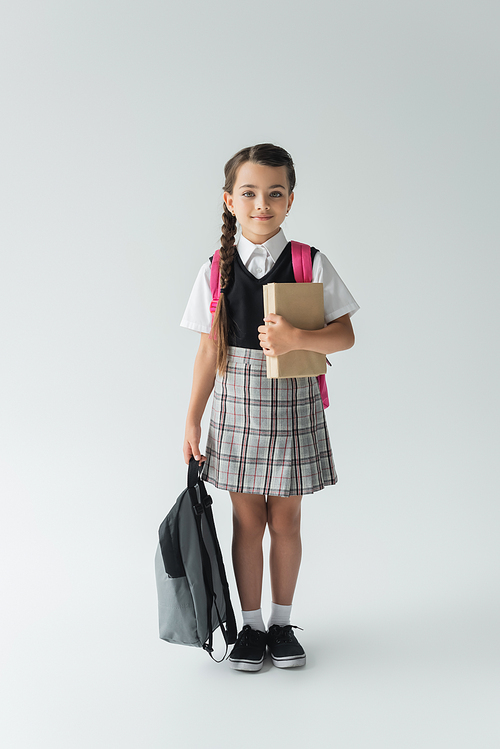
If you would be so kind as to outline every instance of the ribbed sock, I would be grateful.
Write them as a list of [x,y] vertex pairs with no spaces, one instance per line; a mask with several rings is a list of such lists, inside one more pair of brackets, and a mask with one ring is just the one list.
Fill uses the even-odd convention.
[[266,628],[263,620],[261,608],[257,610],[249,611],[242,611],[243,622],[243,626],[250,625],[252,629],[259,630],[266,633]]
[[280,626],[284,626],[290,624],[290,621],[292,605],[287,606],[271,603],[271,615],[268,624],[268,629],[275,624]]

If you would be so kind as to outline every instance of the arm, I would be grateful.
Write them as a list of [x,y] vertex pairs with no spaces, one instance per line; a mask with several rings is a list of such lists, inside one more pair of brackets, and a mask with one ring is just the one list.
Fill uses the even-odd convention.
[[201,420],[209,397],[212,391],[215,382],[217,349],[215,343],[206,333],[202,333],[199,346],[194,365],[192,391],[187,415],[183,451],[185,462],[189,463],[190,457],[194,456],[200,465],[206,458],[201,455],[199,445],[201,434]]
[[308,331],[295,328],[281,316],[271,313],[264,320],[267,324],[258,327],[260,344],[267,356],[278,356],[293,350],[307,350],[325,354],[329,354],[348,349],[352,347],[355,339],[349,315],[346,314],[333,321],[320,330]]

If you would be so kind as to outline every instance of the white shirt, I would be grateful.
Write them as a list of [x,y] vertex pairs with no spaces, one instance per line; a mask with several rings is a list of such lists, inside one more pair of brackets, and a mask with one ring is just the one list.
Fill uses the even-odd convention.
[[[314,258],[312,272],[312,282],[323,283],[325,315],[325,325],[346,314],[352,315],[360,308],[326,256],[318,251]],[[212,295],[210,287],[211,264],[209,259],[201,268],[196,279],[180,325],[199,332],[210,333],[212,321],[210,310]],[[281,228],[278,233],[262,245],[255,245],[243,236],[238,240],[237,250],[244,265],[256,278],[260,278],[270,271],[288,242]]]

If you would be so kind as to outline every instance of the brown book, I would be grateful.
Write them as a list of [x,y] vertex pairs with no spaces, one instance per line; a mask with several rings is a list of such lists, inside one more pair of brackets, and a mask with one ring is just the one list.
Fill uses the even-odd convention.
[[[305,330],[316,330],[324,327],[324,314],[323,283],[274,283],[263,286],[265,316],[272,312],[282,316],[293,326]],[[303,350],[295,350],[282,355],[266,357],[268,378],[306,377],[315,376],[326,373],[326,356],[320,353]]]

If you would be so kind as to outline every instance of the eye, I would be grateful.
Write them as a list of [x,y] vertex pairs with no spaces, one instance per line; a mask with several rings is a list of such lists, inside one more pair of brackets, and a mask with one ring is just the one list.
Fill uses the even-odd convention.
[[254,193],[250,191],[247,191],[242,194],[243,197],[251,197],[255,194]]
[[271,196],[272,197],[279,198],[283,196],[283,194],[282,193],[278,191],[275,191],[270,194]]

